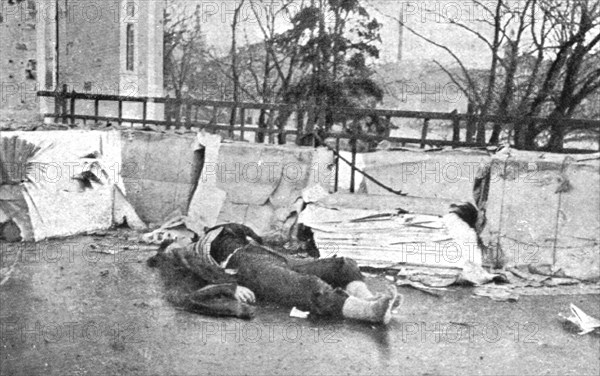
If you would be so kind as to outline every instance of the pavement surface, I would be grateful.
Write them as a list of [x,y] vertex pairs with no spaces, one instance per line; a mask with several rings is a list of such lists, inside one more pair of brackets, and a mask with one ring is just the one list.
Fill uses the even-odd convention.
[[[158,270],[148,267],[144,261],[155,253],[152,248],[138,249],[133,243],[109,236],[99,237],[86,236],[24,245],[0,244],[1,254],[0,267],[9,269],[16,257],[21,257],[10,278],[0,289],[0,375],[98,375],[295,374],[362,374],[427,375],[457,374],[476,375],[600,375],[600,335],[594,333],[580,336],[561,320],[558,314],[568,315],[569,304],[574,303],[590,315],[600,318],[600,294],[521,296],[517,302],[496,302],[484,297],[474,298],[469,288],[460,288],[437,297],[407,288],[398,288],[406,299],[387,328],[356,322],[313,318],[303,319],[290,317],[288,308],[260,304],[256,318],[250,321],[231,318],[214,318],[182,311],[167,300],[169,292]],[[369,280],[374,289],[382,288],[382,280]],[[106,253],[124,247],[132,247],[115,255]]]

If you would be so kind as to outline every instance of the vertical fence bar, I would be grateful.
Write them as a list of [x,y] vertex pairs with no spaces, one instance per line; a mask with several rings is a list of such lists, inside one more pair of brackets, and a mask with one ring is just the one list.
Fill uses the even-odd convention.
[[321,107],[320,110],[318,119],[317,128],[312,130],[314,133],[312,139],[312,146],[315,147],[317,139],[315,135],[319,135],[319,130],[323,131],[325,129],[326,115],[327,108],[325,107]]
[[176,112],[175,113],[175,128],[178,129],[180,128],[181,124],[181,118],[182,108],[181,110],[182,103],[180,98],[175,98],[175,103],[174,107]]
[[351,140],[351,167],[350,188],[350,193],[354,193],[355,189],[355,175],[356,163],[357,143],[355,135],[353,133]]
[[122,124],[122,116],[123,110],[122,112],[123,107],[122,105],[122,101],[120,98],[118,101],[118,125],[121,126]]
[[168,129],[172,121],[172,103],[170,99],[170,96],[167,94],[165,98],[164,105],[165,119],[166,121],[165,128]]
[[55,116],[54,121],[56,123],[58,123],[61,109],[61,100],[60,93],[57,89],[56,91],[56,95],[54,98],[54,114],[56,114],[56,118]]
[[466,142],[471,143],[473,142],[474,133],[474,125],[475,125],[472,119],[469,119],[467,123],[466,136]]
[[186,129],[191,129],[192,121],[192,105],[189,100],[186,100],[185,103],[185,125]]
[[453,139],[452,137],[453,144],[453,148],[459,147],[458,146],[459,141],[460,143],[460,119],[456,113],[455,116],[453,120]]
[[386,128],[384,136],[386,137],[390,137],[391,133],[391,127],[392,125],[391,120],[391,116],[389,115],[385,117],[386,121]]
[[257,130],[254,137],[255,142],[263,145],[266,139],[268,143],[267,124],[266,115],[267,117],[267,109],[259,109],[259,114],[258,119],[256,123],[257,125]]
[[147,104],[148,98],[144,98],[144,100],[142,103],[142,124],[143,128],[146,124],[147,114]]
[[336,136],[336,144],[335,149],[336,147],[335,166],[334,189],[334,193],[338,191],[339,179],[339,163],[340,143],[340,138]]
[[241,107],[239,110],[240,122],[240,136],[242,141],[244,140],[245,132],[245,108]]
[[62,88],[61,97],[61,120],[63,124],[67,124],[67,110],[66,99],[68,94],[67,91],[67,85],[63,84]]
[[218,108],[217,106],[213,106],[212,116],[210,121],[209,124],[209,128],[213,133],[216,132],[217,121],[218,115]]
[[428,131],[429,123],[429,119],[425,118],[424,121],[422,129],[421,138],[421,142],[420,147],[421,149],[425,148],[427,135]]
[[75,124],[75,94],[76,94],[75,90],[72,90],[70,100],[70,124],[73,125]]
[[234,105],[231,109],[229,126],[230,125],[228,132],[228,136],[232,139],[234,138],[234,132],[236,117],[237,113],[237,109]]
[[316,117],[318,115],[316,111],[316,107],[314,103],[314,98],[311,98],[308,107],[306,111],[307,116],[306,117],[306,123],[301,125],[303,126],[298,128],[299,136],[296,144],[301,144],[303,138],[305,134],[309,134],[312,133],[315,124],[317,120]]
[[274,137],[274,123],[276,111],[275,109],[270,109],[269,111],[269,115],[267,123],[268,135],[268,140],[269,144],[275,144]]
[[296,114],[296,145],[300,145],[302,137],[303,137],[304,121],[305,111],[302,109],[297,109]]
[[469,101],[467,109],[467,117],[466,132],[466,136],[465,141],[468,143],[472,143],[475,132],[475,120],[474,118],[475,108],[473,103]]
[[475,107],[473,102],[470,101],[468,102],[467,113],[466,138],[465,141],[468,143],[472,143],[475,132],[475,121],[474,117],[475,111]]
[[95,119],[94,119],[96,124],[98,123],[99,109],[99,99],[95,99],[94,102],[94,115]]
[[486,134],[485,135],[486,127],[486,122],[484,121],[480,118],[478,122],[477,123],[477,129],[476,140],[477,144],[482,145],[480,146],[485,146]]
[[350,193],[354,193],[355,189],[355,174],[356,164],[357,142],[357,136],[359,124],[357,119],[355,118],[352,123],[351,136],[350,142],[351,148],[351,164],[350,189]]

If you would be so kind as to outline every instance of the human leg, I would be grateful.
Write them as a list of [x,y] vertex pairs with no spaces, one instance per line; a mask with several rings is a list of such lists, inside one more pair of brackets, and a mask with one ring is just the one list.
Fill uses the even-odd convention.
[[311,261],[292,262],[291,269],[300,273],[314,275],[318,277],[333,287],[342,288],[346,290],[349,295],[364,299],[370,300],[375,298],[375,296],[364,282],[364,278],[357,264],[353,259],[342,257],[334,257],[332,258],[327,258]]
[[[294,306],[318,315],[336,316],[387,324],[391,317],[391,308],[397,294],[394,289],[388,294],[373,300],[367,300],[352,296],[339,287],[335,288],[316,275],[303,273],[294,270],[284,261],[270,257],[258,250],[255,254],[250,246],[236,253],[234,262],[238,269],[238,283],[251,289],[258,298],[288,306]],[[330,271],[323,265],[328,265],[333,269],[334,262],[326,262],[319,265],[323,270]],[[299,270],[321,270],[318,268],[305,268]]]

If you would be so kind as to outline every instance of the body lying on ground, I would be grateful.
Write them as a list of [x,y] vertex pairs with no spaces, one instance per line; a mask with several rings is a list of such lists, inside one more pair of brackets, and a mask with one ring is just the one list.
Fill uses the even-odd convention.
[[[248,227],[240,224],[230,223],[207,229],[200,241],[183,247],[163,242],[156,256],[148,261],[154,265],[161,259],[171,259],[206,282],[206,286],[190,294],[187,298],[187,308],[202,314],[235,316],[243,318],[253,318],[255,310],[253,306],[257,298],[289,307],[295,307],[315,315],[354,319],[387,325],[391,318],[391,309],[399,301],[396,286],[389,286],[385,294],[373,294],[364,281],[364,277],[353,259],[338,257],[310,260],[302,260],[290,257],[264,246],[262,238]],[[474,207],[470,204],[451,207],[458,221],[471,228]]]

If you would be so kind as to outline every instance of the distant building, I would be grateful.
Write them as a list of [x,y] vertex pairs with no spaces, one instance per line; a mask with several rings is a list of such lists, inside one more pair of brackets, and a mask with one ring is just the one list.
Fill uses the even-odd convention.
[[[37,23],[37,79],[39,90],[55,90],[66,85],[69,91],[89,93],[135,96],[163,96],[163,26],[162,22],[164,1],[160,0],[38,0]],[[123,117],[141,117],[141,103],[124,104]],[[163,119],[164,110],[162,105],[148,104],[148,119]],[[116,116],[116,102],[113,107],[106,103],[102,108],[102,115]],[[52,112],[50,101],[40,100],[40,108],[41,112]],[[77,108],[77,112],[92,111],[91,102],[82,108]],[[56,22],[58,5],[58,25]]]

